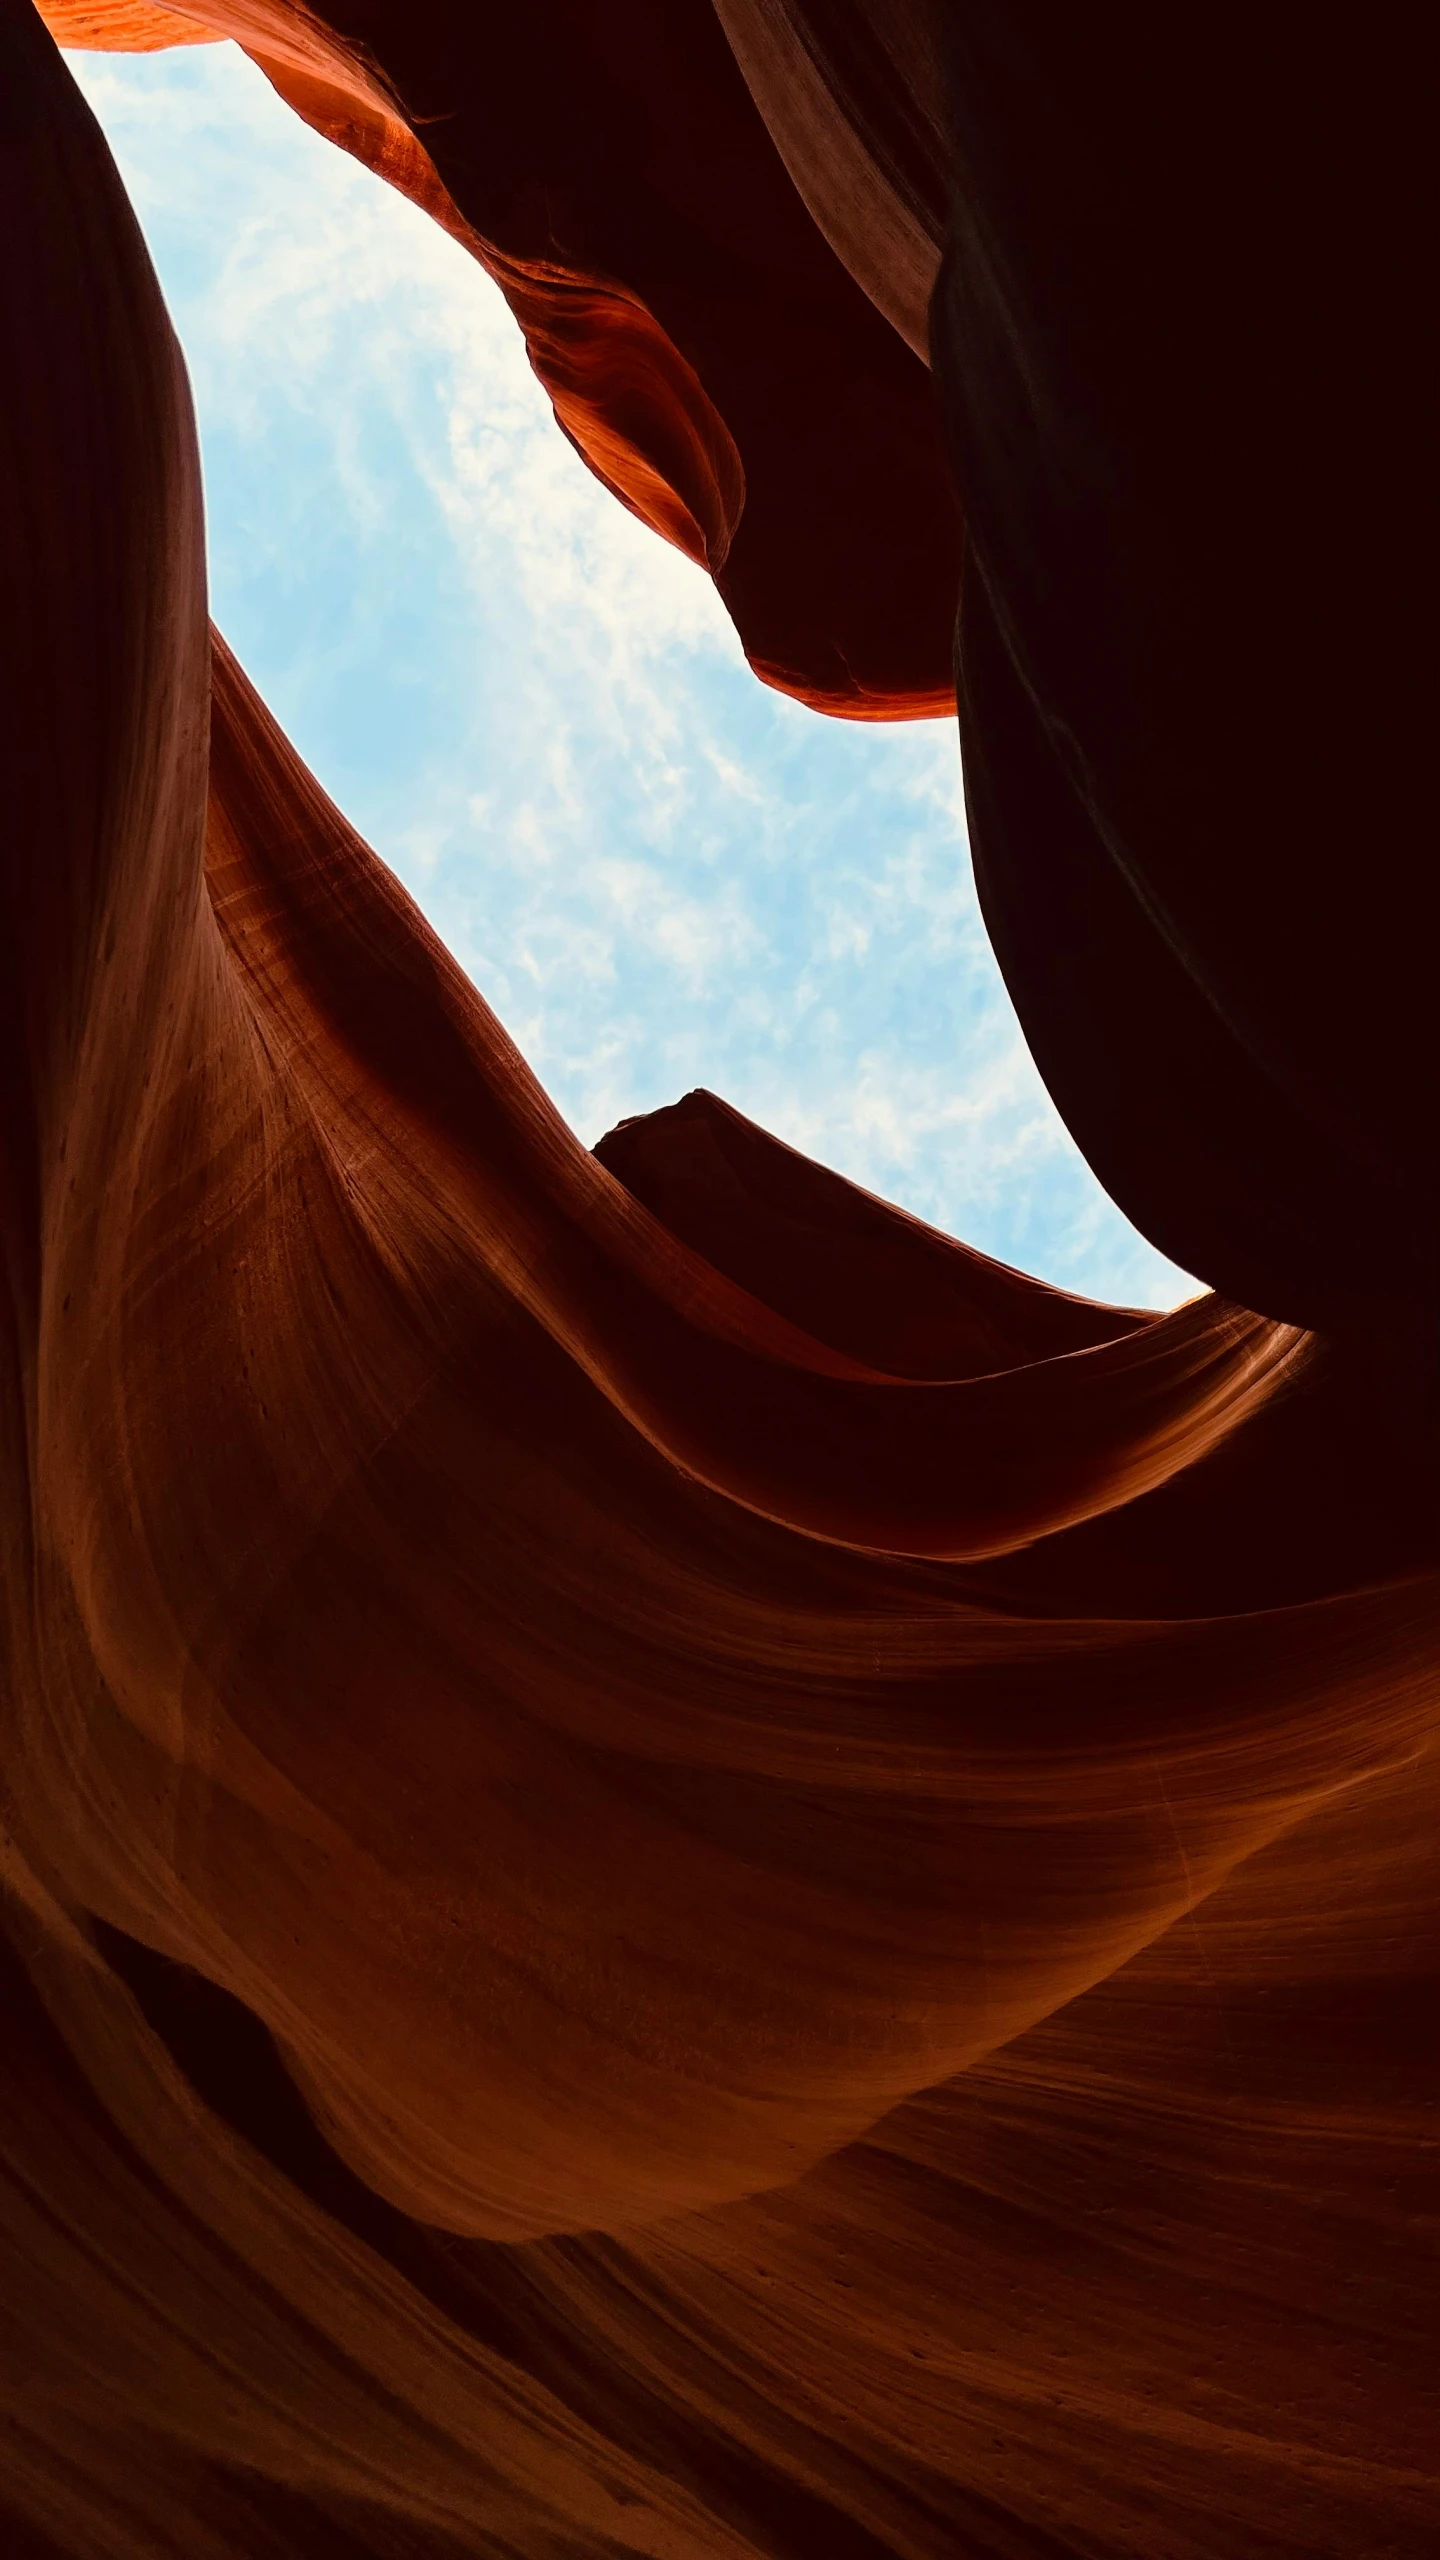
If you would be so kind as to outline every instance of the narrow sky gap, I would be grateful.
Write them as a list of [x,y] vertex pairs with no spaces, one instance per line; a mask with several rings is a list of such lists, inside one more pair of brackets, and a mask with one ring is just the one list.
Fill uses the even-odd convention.
[[287,731],[340,804],[405,880],[588,1144],[616,1119],[704,1083],[804,1150],[998,1257],[1089,1295],[1169,1305],[1193,1286],[1137,1234],[1090,1176],[1037,1080],[987,945],[968,872],[954,726],[935,722],[880,730],[822,719],[756,684],[708,579],[623,513],[559,435],[500,296],[470,260],[409,205],[305,129],[230,45],[143,57],[69,56],[108,135],[147,235],[191,369],[205,458],[213,611]]

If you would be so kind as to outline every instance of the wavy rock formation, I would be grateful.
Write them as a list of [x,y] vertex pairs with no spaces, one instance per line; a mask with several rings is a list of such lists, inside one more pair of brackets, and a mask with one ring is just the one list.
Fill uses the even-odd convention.
[[143,0],[48,0],[44,13],[62,42],[129,47],[234,37],[305,120],[393,181],[469,247],[506,293],[562,427],[601,479],[636,513],[712,571],[754,667],[770,683],[832,713],[880,720],[948,710],[955,702],[952,651],[960,520],[927,373],[821,237],[782,166],[707,0],[623,0],[600,15],[584,0],[541,0],[508,12],[462,5],[332,10],[324,22],[297,0],[213,0],[183,12]]
[[[704,1093],[580,1149],[474,990],[294,755],[206,617],[199,470],[182,362],[106,146],[29,6],[4,17],[3,1100],[4,2073],[0,2077],[0,2502],[10,2549],[45,2560],[339,2554],[744,2560],[1419,2555],[1434,2526],[1435,1509],[1431,1079],[1403,982],[1417,936],[1414,838],[1377,831],[1353,913],[1329,896],[1353,739],[1324,736],[1300,526],[1332,431],[1278,474],[1310,387],[1303,278],[1233,422],[1205,368],[1248,361],[1301,197],[1272,222],[1255,140],[1313,177],[1318,124],[1279,148],[1260,41],[1239,107],[1209,52],[1186,85],[1035,10],[659,0],[595,14],[207,0],[204,12],[53,0],[62,39],[140,45],[236,32],[292,102],[457,228],[510,295],[563,425],[620,497],[712,568],[760,672],[830,709],[891,717],[944,693],[960,521],[941,464],[942,410],[969,528],[957,664],[978,867],[999,950],[1056,1097],[1122,1203],[1219,1290],[1163,1317],[1085,1304],[997,1267],[799,1158]],[[1402,786],[1347,658],[1374,807]],[[1200,134],[1234,141],[1225,209],[1193,207]],[[915,344],[945,232],[931,312],[940,404]]]

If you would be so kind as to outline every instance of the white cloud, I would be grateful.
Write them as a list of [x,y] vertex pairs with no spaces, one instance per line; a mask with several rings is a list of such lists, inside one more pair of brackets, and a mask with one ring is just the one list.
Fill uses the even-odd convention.
[[611,501],[559,435],[502,298],[457,246],[366,173],[303,128],[229,46],[138,58],[72,57],[137,201],[191,365],[204,444],[216,617],[325,784],[406,880],[589,1143],[617,1118],[705,1082],[786,1138],[991,1252],[1096,1295],[1168,1303],[1187,1286],[1119,1217],[1072,1148],[1030,1064],[981,927],[965,855],[958,752],[950,723],[879,729],[823,721],[757,686],[708,579]]

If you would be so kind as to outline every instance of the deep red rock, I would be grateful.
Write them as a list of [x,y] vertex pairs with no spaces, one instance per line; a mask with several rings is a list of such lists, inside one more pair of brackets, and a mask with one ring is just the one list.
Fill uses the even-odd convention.
[[[106,146],[32,12],[3,20],[3,929],[3,2068],[0,2072],[1,2511],[17,2551],[70,2555],[836,2555],[1419,2555],[1433,2523],[1436,1517],[1421,1217],[1366,1230],[1402,1141],[1367,1070],[1341,1114],[1306,982],[1280,986],[1271,928],[1295,877],[1260,821],[1208,871],[1174,815],[1239,772],[1233,737],[1194,783],[1219,575],[1191,560],[1186,652],[1160,650],[1172,453],[1117,360],[1136,264],[1084,265],[1142,221],[1120,116],[1099,211],[1077,176],[1072,110],[1095,66],[1024,14],[956,13],[975,77],[962,96],[894,85],[932,22],[911,11],[776,11],[753,108],[703,10],[625,11],[607,29],[616,122],[576,120],[599,22],[409,7],[330,30],[277,0],[225,3],[287,94],[481,243],[561,385],[561,416],[630,503],[714,563],[757,659],[778,630],[813,699],[861,631],[878,698],[912,707],[953,516],[924,477],[879,469],[939,433],[926,373],[904,338],[940,116],[969,188],[936,305],[942,385],[975,552],[961,616],[962,708],[981,869],[1000,947],[1060,1099],[1208,1278],[1259,1274],[1259,1315],[1214,1294],[1163,1317],[1088,1305],[1002,1270],[798,1158],[704,1094],[580,1149],[476,993],[296,758],[206,619],[199,472],[182,363]],[[857,131],[879,170],[864,292],[837,262],[833,190]],[[775,71],[801,29],[820,68],[805,164]],[[60,33],[168,41],[165,11],[55,8]],[[453,77],[456,130],[421,155],[386,85],[429,114]],[[1415,864],[1399,845],[1384,879],[1391,937],[1414,933]],[[1355,938],[1355,1008],[1378,1015],[1371,911]],[[767,302],[739,247],[777,206]],[[1262,402],[1262,444],[1301,373],[1290,348]],[[773,331],[818,277],[805,345]],[[670,159],[633,148],[675,102]],[[1295,776],[1293,699],[1268,750]]]

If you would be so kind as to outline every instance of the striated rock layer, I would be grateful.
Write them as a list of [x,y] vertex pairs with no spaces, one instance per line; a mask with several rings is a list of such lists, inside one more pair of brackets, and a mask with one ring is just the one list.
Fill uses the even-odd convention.
[[[931,284],[937,378],[969,525],[958,669],[979,871],[999,948],[1056,1096],[1122,1202],[1218,1289],[1163,1317],[1084,1304],[995,1266],[797,1157],[704,1093],[580,1149],[472,988],[295,757],[206,618],[198,463],[183,370],[124,191],[49,35],[26,7],[4,25],[3,1139],[4,2074],[0,2076],[0,2516],[20,2553],[825,2560],[1422,2553],[1434,2524],[1436,1573],[1427,1065],[1405,989],[1417,898],[1411,840],[1376,841],[1352,915],[1330,896],[1349,742],[1319,777],[1289,496],[1260,470],[1306,380],[1296,320],[1200,493],[1177,472],[1194,366],[1247,331],[1275,243],[1242,131],[1218,247],[1200,258],[1186,192],[1215,66],[1149,127],[1130,111],[1178,92],[1130,49],[1131,88],[1037,10],[637,5],[612,13],[353,8],[335,28],[280,0],[219,0],[179,32],[239,32],[294,102],[458,227],[509,291],[563,424],[625,501],[712,566],[760,670],[830,708],[920,709],[943,689],[958,539],[917,321]],[[174,41],[176,11],[63,4],[49,14],[67,40]],[[1239,605],[1235,547],[1260,514],[1280,526]],[[1152,312],[1145,366],[1122,322]]]

